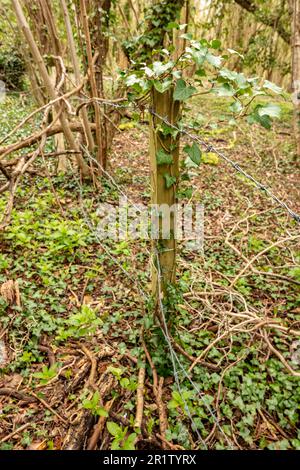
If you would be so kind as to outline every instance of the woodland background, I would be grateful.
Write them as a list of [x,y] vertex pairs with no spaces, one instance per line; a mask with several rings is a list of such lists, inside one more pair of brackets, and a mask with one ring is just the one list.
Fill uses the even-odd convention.
[[[117,449],[299,449],[300,369],[300,260],[299,231],[300,191],[299,166],[300,0],[174,0],[170,1],[130,0],[0,0],[0,80],[5,83],[5,94],[0,94],[0,442],[2,450]],[[98,203],[118,204],[120,195],[126,194],[132,204],[175,201],[201,203],[205,206],[205,253],[192,252],[172,240],[98,240],[96,227]]]

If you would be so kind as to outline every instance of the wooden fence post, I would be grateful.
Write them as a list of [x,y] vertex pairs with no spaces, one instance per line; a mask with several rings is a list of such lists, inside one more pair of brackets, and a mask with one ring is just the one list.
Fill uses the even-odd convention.
[[[160,211],[160,215],[158,219],[158,235],[157,239],[152,241],[153,247],[152,292],[157,298],[158,294],[158,276],[160,272],[160,284],[164,302],[167,301],[168,293],[168,286],[174,284],[176,279],[176,254],[177,242],[175,237],[176,229],[176,204],[177,200],[176,193],[179,176],[179,132],[174,136],[174,130],[166,126],[160,118],[155,115],[156,114],[164,118],[171,124],[176,125],[180,112],[180,102],[173,99],[173,87],[163,93],[159,93],[154,88],[152,92],[152,109],[155,114],[151,114],[150,125],[150,155],[151,177],[151,202],[154,207],[158,208],[164,205],[165,211]],[[163,212],[167,218],[170,213],[170,225],[169,238],[163,231],[163,225],[164,221]]]

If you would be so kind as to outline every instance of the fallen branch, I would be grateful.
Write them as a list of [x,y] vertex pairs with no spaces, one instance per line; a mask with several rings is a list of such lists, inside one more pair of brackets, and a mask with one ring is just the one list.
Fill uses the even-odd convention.
[[35,403],[37,399],[22,392],[9,388],[0,388],[0,396],[5,396],[17,399],[18,400],[23,401],[29,403]]
[[290,236],[280,240],[278,240],[267,247],[261,251],[250,260],[247,263],[242,269],[232,282],[230,286],[232,288],[237,282],[240,278],[255,261],[271,249],[284,243],[290,241],[294,241],[298,239],[300,239],[300,235],[296,235],[294,236]]
[[[67,150],[64,150],[60,151],[44,153],[43,152],[43,156],[48,158],[49,157],[57,157],[67,155],[74,155],[77,153],[82,153],[79,151]],[[11,167],[16,165],[21,158],[26,160],[32,157],[33,156],[33,152],[31,153],[25,154],[18,157],[12,160],[5,161],[1,163],[2,166],[6,168],[7,167]]]
[[[89,441],[87,446],[87,450],[95,450],[101,434],[104,428],[107,418],[108,417],[100,416],[98,422],[94,428],[93,433]],[[109,413],[111,409],[114,402],[114,398],[108,402],[106,404],[104,408]]]
[[[280,330],[291,332],[288,328],[285,328],[277,324],[277,319],[262,319],[258,317],[250,318],[230,328],[211,342],[201,353],[198,357],[192,364],[189,369],[190,373],[198,363],[199,364],[202,358],[219,342],[225,338],[229,335],[234,332],[241,332],[250,333],[257,330],[263,326],[272,328],[276,328]],[[254,322],[254,326],[250,329],[243,329],[243,327]]]
[[285,367],[292,375],[296,377],[300,377],[300,372],[295,371],[288,363],[280,352],[273,346],[269,340],[267,335],[266,332],[265,332],[263,336],[270,350],[275,354]]
[[163,383],[164,379],[162,377],[158,382],[158,377],[156,369],[149,352],[143,337],[143,331],[141,334],[142,347],[143,346],[145,353],[147,359],[151,368],[153,376],[153,391],[155,398],[159,416],[160,434],[163,441],[163,448],[166,449],[166,441],[165,434],[168,427],[168,423],[165,408],[162,399],[162,391]]
[[96,389],[95,380],[97,365],[97,361],[94,356],[89,350],[86,346],[82,345],[81,348],[81,349],[84,353],[89,359],[91,363],[91,367],[89,379],[88,383],[90,384],[88,385],[94,389]]
[[[0,160],[4,159],[7,156],[11,153],[19,150],[23,148],[30,147],[35,144],[40,140],[41,136],[45,134],[47,138],[63,132],[63,127],[59,124],[58,125],[54,125],[46,129],[33,134],[26,138],[15,143],[9,145],[5,147],[0,147]],[[81,122],[70,122],[70,128],[72,132],[77,132],[84,133],[83,126]],[[96,127],[95,124],[91,124],[91,129],[95,130]],[[73,153],[76,154],[81,153],[79,150],[73,151]]]
[[17,131],[21,128],[32,118],[37,114],[43,111],[57,103],[63,100],[63,101],[77,93],[82,89],[84,85],[84,80],[80,85],[75,88],[67,93],[63,95],[59,96],[53,100],[50,101],[44,105],[39,108],[35,110],[27,116],[13,129],[0,141],[0,145],[1,145],[8,139],[12,136],[16,134]]
[[145,371],[145,365],[143,365],[139,370],[138,378],[137,393],[137,399],[136,412],[134,428],[137,429],[141,429],[143,415],[144,405],[144,393]]
[[0,440],[1,443],[7,442],[8,441],[17,434],[23,431],[29,427],[32,426],[32,423],[27,423],[21,426],[17,429],[10,433]]

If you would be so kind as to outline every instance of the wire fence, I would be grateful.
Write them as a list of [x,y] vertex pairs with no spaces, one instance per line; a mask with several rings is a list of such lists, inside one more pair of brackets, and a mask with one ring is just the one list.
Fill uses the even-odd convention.
[[[182,379],[188,381],[190,385],[196,393],[197,397],[201,400],[214,424],[225,441],[230,450],[236,447],[224,430],[217,415],[216,410],[206,402],[205,395],[199,388],[186,368],[178,356],[173,346],[171,336],[166,319],[165,307],[162,300],[162,279],[160,262],[158,252],[151,253],[147,250],[151,260],[157,271],[158,304],[162,321],[161,329],[169,351],[176,387],[184,404],[185,412],[191,423],[192,428],[198,438],[199,446],[203,449],[207,449],[207,444],[203,438],[192,415],[184,395],[184,390],[182,384]],[[224,161],[230,165],[234,170],[252,182],[256,188],[263,192],[284,210],[296,223],[300,224],[300,216],[295,212],[283,201],[278,197],[265,185],[260,182],[242,168],[239,164],[235,162],[213,145],[203,140],[190,132],[190,128],[176,126],[169,122],[167,118],[158,114],[153,109],[148,108],[149,113],[159,119],[168,126],[176,130],[182,135],[201,145],[208,152],[214,152]],[[101,170],[111,181],[119,193],[124,196],[130,201],[130,199],[109,172],[107,172],[93,156],[89,154],[86,148],[82,147],[89,160],[97,164]],[[100,245],[102,246],[108,255],[127,277],[132,281],[132,276],[107,249],[103,243],[99,240]],[[137,288],[144,301],[151,298],[138,283]],[[105,102],[100,103],[111,106],[115,108],[128,108],[128,105]],[[85,219],[89,227],[97,235],[86,212],[82,206]],[[136,104],[130,104],[135,108]],[[155,264],[153,261],[153,255],[155,259]],[[78,178],[76,182],[80,184]]]
[[[184,404],[184,409],[198,440],[199,446],[203,449],[207,449],[207,445],[191,412],[185,396],[182,381],[187,381],[193,389],[207,411],[208,415],[231,450],[236,447],[222,427],[220,420],[217,415],[216,410],[207,402],[205,393],[201,391],[175,350],[172,341],[172,337],[166,319],[166,312],[164,304],[162,300],[162,272],[158,252],[154,250],[151,253],[146,246],[146,251],[151,261],[151,265],[155,267],[157,273],[158,305],[162,321],[161,328],[165,341],[169,351],[176,387]],[[230,158],[213,145],[191,132],[194,128],[186,126],[176,126],[168,121],[167,116],[162,116],[151,108],[147,108],[148,113],[157,118],[168,126],[194,142],[196,142],[200,145],[208,152],[213,152],[234,169],[238,173],[242,175],[283,209],[296,223],[300,224],[300,216],[290,208],[288,204],[277,196],[264,184],[259,181],[247,172],[236,162]],[[70,167],[72,174],[80,193],[80,206],[84,221],[91,232],[108,257],[120,270],[132,284],[133,279],[132,274],[124,267],[100,238],[91,218],[84,206],[83,187],[80,179],[70,162]],[[81,149],[89,162],[97,165],[101,172],[107,176],[117,190],[120,195],[125,196],[128,201],[135,207],[128,195],[119,185],[115,179],[90,153],[85,146],[81,145]],[[113,103],[108,100],[97,101],[100,106],[110,106],[116,109],[121,109],[132,108],[140,110],[139,106],[135,103],[123,103],[125,104]],[[138,292],[143,303],[148,302],[151,298],[151,294],[145,290],[140,281],[136,278],[133,283]]]
[[215,153],[226,162],[232,166],[236,171],[255,184],[256,188],[264,192],[275,202],[285,210],[296,222],[300,224],[300,215],[295,212],[283,201],[278,197],[265,185],[260,182],[251,175],[244,170],[240,165],[232,160],[227,156],[221,152],[213,145],[204,141],[197,136],[188,132],[185,128],[180,129],[172,124],[164,117],[158,114],[152,109],[149,108],[149,112],[170,127],[176,130],[182,134],[188,137],[192,140],[200,144],[208,152],[213,152]]
[[[195,129],[193,127],[183,126],[179,127],[171,123],[166,116],[159,115],[153,108],[149,107],[146,109],[151,115],[156,117],[169,127],[177,131],[182,135],[199,144],[208,152],[212,152],[218,155],[221,159],[227,163],[237,172],[242,175],[248,180],[254,183],[255,187],[264,193],[281,207],[288,213],[290,217],[300,224],[300,215],[291,209],[287,203],[282,200],[276,195],[264,184],[259,181],[242,168],[239,164],[231,159],[212,144],[203,140],[196,135],[191,133],[190,131]],[[120,104],[113,103],[109,101],[102,100],[96,102],[100,105],[103,104],[111,106],[117,109],[123,109],[131,107],[140,111],[139,107],[136,103]]]
[[[184,395],[184,390],[181,384],[180,376],[189,382],[195,392],[197,397],[201,400],[208,414],[228,445],[228,448],[233,449],[234,445],[221,426],[220,421],[216,415],[216,411],[208,404],[205,393],[201,391],[180,359],[173,346],[170,333],[166,319],[165,307],[162,301],[162,280],[160,260],[157,252],[151,253],[146,247],[146,251],[149,255],[151,261],[151,265],[157,270],[158,304],[160,313],[163,323],[161,330],[169,350],[176,387],[184,404],[184,410],[191,423],[192,428],[196,435],[201,446],[204,450],[208,448],[206,443],[199,431],[198,426],[192,415],[187,401]],[[86,224],[97,240],[98,243],[113,262],[130,281],[132,284],[132,274],[125,268],[122,265],[115,256],[114,257],[100,238],[97,231],[83,204],[83,190],[81,182],[71,165],[72,174],[80,193],[80,205],[84,220]],[[89,161],[95,163],[101,171],[108,176],[120,195],[125,196],[129,202],[131,198],[126,194],[116,181],[90,153],[84,146],[81,147]],[[136,286],[137,290],[141,296],[143,302],[151,300],[151,295],[144,290],[139,281],[135,279]],[[153,259],[155,257],[155,264]]]

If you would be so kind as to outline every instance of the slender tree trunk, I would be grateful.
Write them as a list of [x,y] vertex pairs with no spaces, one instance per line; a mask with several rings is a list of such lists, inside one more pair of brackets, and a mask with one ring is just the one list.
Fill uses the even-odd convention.
[[[94,68],[91,41],[87,11],[86,4],[86,0],[80,0],[81,18],[85,37],[87,57],[89,70],[90,81],[92,98],[96,99],[99,97],[97,87]],[[102,141],[102,131],[101,116],[98,102],[94,102],[95,115],[96,131],[97,153],[97,160],[103,169]]]
[[188,33],[189,24],[190,18],[190,0],[185,0],[184,6],[182,7],[180,19],[180,24],[184,24],[186,25],[184,29],[185,30],[178,30],[174,29],[173,34],[173,43],[175,47],[174,55],[174,59],[177,60],[184,51],[186,47],[187,43],[187,40],[180,37],[184,34]]
[[[74,71],[76,85],[80,84],[82,79],[80,69],[80,64],[77,56],[75,43],[69,14],[66,2],[65,0],[60,0],[60,2],[63,13],[67,36],[69,50]],[[93,152],[95,146],[93,136],[91,131],[87,112],[85,107],[82,107],[81,113],[86,140],[90,152]]]
[[45,103],[45,97],[41,89],[40,85],[38,81],[38,77],[35,69],[30,59],[31,59],[27,49],[25,45],[22,45],[22,49],[26,68],[30,83],[31,87],[31,91],[34,98],[36,102],[39,107],[43,106]]
[[[48,94],[51,100],[55,100],[58,96],[55,89],[52,84],[51,80],[41,54],[35,41],[24,14],[21,6],[19,0],[12,0],[12,4],[14,8],[19,26],[22,31],[30,49],[34,61],[35,61]],[[81,171],[84,176],[89,176],[90,171],[79,152],[80,152],[79,148],[72,133],[65,111],[62,109],[61,104],[57,103],[55,107],[56,112],[60,114],[60,120],[66,140],[72,150],[76,151],[76,160]]]
[[[46,2],[41,2],[41,6],[43,10],[46,21],[47,29],[49,31],[50,41],[50,47],[53,51],[54,55],[63,59],[63,53],[62,48],[51,5],[49,0],[44,1]],[[61,78],[62,73],[60,65],[56,59],[55,64],[51,67],[50,77],[52,79],[54,89]],[[67,170],[67,158],[64,154],[58,158],[58,165],[57,169],[58,173],[65,173]],[[56,149],[59,153],[65,150],[65,143],[63,135],[58,135],[54,137]],[[53,120],[55,120],[57,116],[57,112],[53,109]],[[64,85],[61,90],[64,91]]]
[[[92,50],[98,52],[98,58],[95,64],[95,76],[97,91],[100,98],[105,98],[105,93],[103,75],[106,62],[109,45],[108,35],[104,32],[108,32],[110,20],[110,12],[112,3],[111,0],[101,0],[99,9],[99,0],[93,0],[90,5],[90,11],[95,11],[95,13],[90,20],[91,38]],[[107,160],[108,148],[111,143],[108,139],[109,138],[108,131],[109,126],[106,117],[107,110],[104,104],[103,109],[103,116],[101,120],[101,151],[103,168],[107,169]]]
[[[176,191],[179,175],[179,133],[176,137],[166,136],[158,129],[162,123],[159,118],[152,116],[151,120],[150,135],[150,153],[151,175],[151,199],[153,205],[164,206],[162,207],[165,217],[159,217],[159,224],[158,240],[152,242],[154,251],[153,255],[152,290],[153,294],[158,294],[158,272],[161,276],[161,288],[165,301],[168,297],[168,286],[175,284],[176,274],[176,248],[177,244],[175,235],[177,231]],[[167,118],[170,123],[176,125],[179,117],[180,109],[180,103],[173,100],[173,88],[162,94],[153,89],[152,95],[152,109],[159,115]],[[158,156],[162,151],[171,156],[172,160],[170,164],[160,164],[160,160]],[[169,239],[163,232],[163,224],[167,228],[167,222],[168,212],[170,215],[170,222]]]
[[292,53],[292,90],[294,94],[294,129],[296,141],[297,149],[297,156],[300,157],[300,0],[290,0],[290,5],[292,16],[292,37],[291,41]]
[[[54,136],[55,147],[57,152],[63,152],[65,149],[65,144],[64,135],[62,134],[58,134]],[[57,173],[62,174],[66,173],[67,169],[67,158],[64,154],[58,158]],[[51,72],[52,72],[50,77],[53,85],[53,87],[55,87],[57,79],[57,74],[54,68],[52,68]],[[54,108],[52,112],[52,117],[53,121],[56,121],[58,116],[57,112]]]

